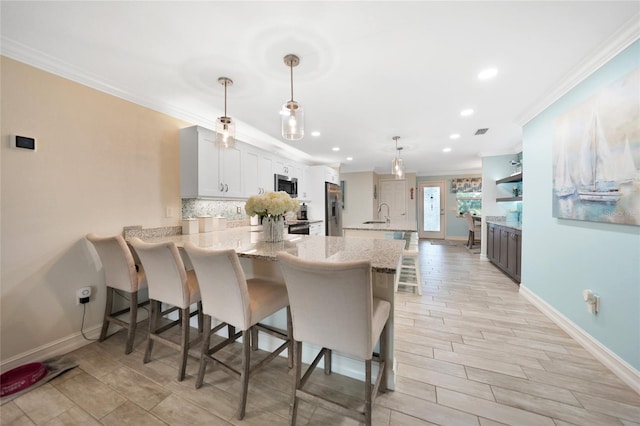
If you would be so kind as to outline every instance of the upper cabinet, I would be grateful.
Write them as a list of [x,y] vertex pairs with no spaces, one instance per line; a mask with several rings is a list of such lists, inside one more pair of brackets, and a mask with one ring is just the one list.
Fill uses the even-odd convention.
[[505,197],[500,197],[496,198],[496,202],[518,201],[522,201],[522,196],[519,183],[521,183],[523,179],[523,175],[522,172],[516,174],[497,180],[496,181],[496,185],[512,183],[509,189],[511,190],[511,196]]
[[274,190],[274,162],[273,158],[264,152],[257,149],[248,148],[243,151],[244,187],[244,193],[246,197],[262,194],[266,192]]
[[288,177],[294,177],[296,167],[294,163],[283,160],[276,160],[275,165],[274,174],[284,175]]
[[[180,130],[180,148],[181,198],[226,198],[243,199],[271,191],[275,189],[274,179],[276,174],[298,179],[298,198],[302,201],[310,201],[310,166],[283,159],[257,147],[237,141],[234,148],[217,148],[215,142],[215,132],[199,126],[193,126]],[[317,180],[338,183],[338,171],[326,166],[317,166],[322,172]]]
[[303,164],[299,164],[295,166],[295,172],[294,177],[298,178],[298,199],[301,201],[308,201],[310,196],[308,189],[308,184],[309,178],[308,173],[309,167]]
[[180,138],[180,168],[181,178],[180,185],[182,198],[217,197],[239,198],[243,196],[242,178],[243,174],[242,155],[240,148],[221,149],[215,146],[215,132],[198,126],[181,129]]

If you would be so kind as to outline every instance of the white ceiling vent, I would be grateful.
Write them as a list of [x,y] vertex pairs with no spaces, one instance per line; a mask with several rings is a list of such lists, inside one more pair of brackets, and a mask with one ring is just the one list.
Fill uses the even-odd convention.
[[489,129],[487,128],[482,128],[478,129],[475,133],[475,135],[482,135],[486,133]]

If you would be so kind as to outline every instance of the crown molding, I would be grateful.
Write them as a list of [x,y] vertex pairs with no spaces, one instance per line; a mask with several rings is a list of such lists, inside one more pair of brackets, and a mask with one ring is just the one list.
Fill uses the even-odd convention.
[[[72,65],[36,49],[27,46],[12,39],[3,36],[0,45],[0,53],[4,56],[102,92],[184,121],[211,129],[215,129],[216,122],[215,118],[207,117],[192,112],[151,98],[137,95],[130,90],[123,89],[111,84],[100,77],[92,74],[86,70]],[[242,125],[238,126],[237,139],[263,149],[274,150],[285,155],[292,160],[310,163],[313,159],[310,155],[302,151],[298,150],[275,138],[238,120]]]
[[516,123],[522,127],[563,96],[598,69],[604,65],[634,42],[640,38],[640,14],[636,14],[631,18],[580,63],[570,71],[559,86],[539,101],[533,104],[516,118]]

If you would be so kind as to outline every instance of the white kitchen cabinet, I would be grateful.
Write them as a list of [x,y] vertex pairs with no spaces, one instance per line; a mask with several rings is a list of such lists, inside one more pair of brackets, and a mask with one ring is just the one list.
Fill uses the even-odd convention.
[[182,198],[218,197],[233,198],[242,197],[242,158],[241,151],[238,147],[227,149],[219,149],[215,144],[215,132],[199,126],[188,127],[180,130],[180,170],[181,178],[180,185]]
[[324,236],[325,234],[325,229],[324,222],[318,222],[314,223],[311,223],[310,226],[309,231],[309,235],[315,235]]
[[306,201],[310,198],[307,190],[307,181],[308,177],[307,174],[308,166],[301,164],[295,164],[295,170],[294,177],[298,178],[298,199],[302,201]]
[[253,195],[263,194],[266,192],[274,190],[273,158],[260,150],[250,148],[246,148],[243,152],[244,188],[244,194],[247,198]]
[[294,177],[295,171],[295,166],[293,162],[289,162],[284,160],[276,160],[275,163],[274,174],[284,175],[288,177]]
[[219,175],[219,187],[221,196],[233,198],[240,198],[244,196],[243,189],[243,177],[242,152],[239,146],[231,148],[221,148],[219,151],[219,161],[218,165]]
[[338,171],[330,167],[326,166],[324,167],[325,171],[325,180],[326,182],[330,182],[335,184],[339,184],[339,175]]

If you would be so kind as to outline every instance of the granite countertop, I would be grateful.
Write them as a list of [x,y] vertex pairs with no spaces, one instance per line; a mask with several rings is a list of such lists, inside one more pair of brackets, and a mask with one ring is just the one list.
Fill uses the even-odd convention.
[[517,221],[495,220],[491,219],[487,219],[486,222],[488,224],[493,224],[510,228],[522,231],[522,222]]
[[383,232],[392,231],[413,232],[417,232],[417,225],[415,221],[392,221],[389,223],[375,223],[367,224],[363,223],[346,226],[343,225],[343,229],[356,230],[362,230],[385,231]]
[[249,227],[243,227],[211,232],[185,235],[169,235],[149,236],[141,238],[147,242],[157,242],[174,241],[180,248],[187,242],[191,242],[202,248],[221,249],[234,248],[240,257],[267,260],[276,260],[276,254],[281,251],[286,251],[303,259],[321,261],[330,261],[339,262],[361,260],[370,260],[373,272],[388,273],[395,273],[405,244],[404,240],[371,239],[354,237],[333,237],[302,235],[285,235],[285,240],[278,243],[267,243],[262,240],[263,236],[262,232],[251,232]]

